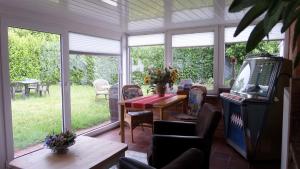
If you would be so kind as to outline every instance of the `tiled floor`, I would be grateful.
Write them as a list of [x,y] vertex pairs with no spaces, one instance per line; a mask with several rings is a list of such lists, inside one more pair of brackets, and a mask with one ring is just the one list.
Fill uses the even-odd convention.
[[[265,162],[261,162],[249,163],[229,146],[226,143],[222,134],[222,130],[218,129],[215,137],[212,149],[210,164],[210,169],[280,169],[280,161]],[[147,153],[149,146],[151,143],[152,131],[148,128],[144,128],[144,131],[139,127],[134,130],[134,143],[131,143],[130,136],[128,128],[126,128],[126,136],[125,134],[126,141],[125,141],[128,145],[128,149],[134,151],[140,152]],[[106,133],[97,137],[111,140],[120,141],[119,128],[118,128]]]

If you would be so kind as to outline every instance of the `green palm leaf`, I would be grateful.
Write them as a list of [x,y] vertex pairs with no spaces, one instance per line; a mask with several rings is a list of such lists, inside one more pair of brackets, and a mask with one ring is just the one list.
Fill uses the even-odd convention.
[[282,33],[286,31],[290,26],[290,25],[298,18],[296,17],[300,15],[300,9],[298,8],[300,5],[300,1],[293,1],[291,2],[287,5],[283,14],[283,26],[281,30]]
[[266,35],[264,29],[264,21],[260,21],[255,27],[251,33],[247,42],[246,48],[246,52],[249,52],[253,50],[258,44]]
[[269,3],[268,1],[260,1],[262,2],[258,3],[247,12],[239,24],[234,34],[234,36],[237,36],[239,34],[248,26],[258,17],[262,14],[268,9]]
[[264,19],[264,30],[267,35],[277,23],[281,20],[281,15],[282,17],[283,10],[287,4],[287,2],[281,1],[273,1]]
[[244,9],[254,5],[258,0],[234,0],[230,6],[229,8],[229,12],[238,12]]

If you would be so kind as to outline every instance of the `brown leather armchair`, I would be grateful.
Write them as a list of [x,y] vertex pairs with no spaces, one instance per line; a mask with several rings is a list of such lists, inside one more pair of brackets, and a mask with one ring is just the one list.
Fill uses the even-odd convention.
[[209,169],[209,160],[211,147],[215,130],[216,129],[221,118],[221,112],[214,106],[210,104],[205,103],[202,108],[200,113],[198,115],[197,122],[189,122],[167,121],[154,121],[154,131],[151,150],[148,155],[148,160],[150,165],[159,169],[169,163],[181,154],[190,148],[198,148],[204,152],[204,169]]

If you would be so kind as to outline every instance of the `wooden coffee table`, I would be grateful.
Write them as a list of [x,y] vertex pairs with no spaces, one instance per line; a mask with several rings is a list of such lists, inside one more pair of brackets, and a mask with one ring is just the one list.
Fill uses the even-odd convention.
[[49,149],[42,149],[24,156],[17,158],[10,162],[9,167],[15,169],[25,168],[28,169],[80,169],[97,168],[102,169],[108,168],[117,163],[119,158],[125,156],[125,151],[128,149],[127,144],[94,138],[89,137],[85,136],[79,136],[76,140],[75,144],[69,148],[68,152],[64,154],[58,154],[54,153]]

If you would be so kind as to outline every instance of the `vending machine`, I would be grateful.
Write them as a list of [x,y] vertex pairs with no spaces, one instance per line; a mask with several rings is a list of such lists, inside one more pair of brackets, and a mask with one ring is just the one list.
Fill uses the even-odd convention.
[[282,126],[283,108],[283,89],[289,85],[289,81],[292,71],[292,65],[291,61],[280,57],[276,57],[268,55],[253,56],[245,60],[235,81],[229,93],[221,93],[220,95],[222,103],[224,116],[225,132],[226,141],[230,145],[245,158],[251,160],[263,160],[280,159],[281,149]]

